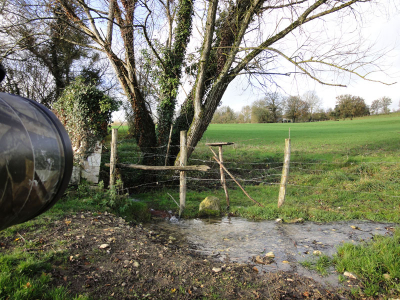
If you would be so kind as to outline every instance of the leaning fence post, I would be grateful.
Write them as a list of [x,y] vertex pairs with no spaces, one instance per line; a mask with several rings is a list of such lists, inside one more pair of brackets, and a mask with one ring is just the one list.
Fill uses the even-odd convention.
[[[186,199],[186,189],[187,191],[186,182],[186,171],[180,171],[180,208],[179,215],[180,217],[185,207]],[[187,162],[187,131],[181,131],[180,134],[180,166],[186,166]]]
[[286,191],[287,179],[289,173],[290,157],[291,148],[290,137],[289,139],[285,139],[285,146],[284,163],[281,180],[280,187],[278,202],[278,208],[282,206],[285,200]]
[[116,160],[117,156],[117,145],[118,133],[118,129],[113,127],[112,132],[111,150],[110,161],[110,180],[109,187],[111,188],[115,183]]

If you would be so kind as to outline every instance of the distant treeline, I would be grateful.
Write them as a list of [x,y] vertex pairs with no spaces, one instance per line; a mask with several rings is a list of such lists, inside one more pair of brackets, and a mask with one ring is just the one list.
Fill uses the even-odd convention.
[[386,114],[390,112],[389,106],[392,102],[391,98],[385,97],[372,101],[371,106],[366,105],[365,100],[360,97],[347,94],[338,96],[335,107],[325,110],[321,107],[322,101],[314,91],[310,91],[301,96],[293,96],[285,97],[278,93],[269,93],[263,98],[254,102],[251,106],[248,105],[243,107],[240,112],[236,112],[228,106],[222,106],[215,112],[212,123],[266,123],[289,122],[306,122],[332,120],[343,119],[383,113]]

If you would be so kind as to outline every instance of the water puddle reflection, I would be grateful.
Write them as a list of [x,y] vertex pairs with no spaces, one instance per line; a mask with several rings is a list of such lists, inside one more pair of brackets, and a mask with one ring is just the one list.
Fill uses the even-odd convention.
[[272,252],[275,256],[274,261],[269,265],[255,264],[258,270],[267,272],[276,271],[292,271],[305,276],[311,277],[320,282],[334,286],[338,286],[338,274],[332,271],[330,275],[323,277],[301,266],[299,262],[313,259],[315,250],[330,256],[336,252],[336,247],[345,242],[357,243],[363,240],[368,241],[375,235],[384,235],[391,234],[391,230],[385,229],[396,225],[362,221],[340,222],[320,224],[309,222],[292,224],[278,223],[274,221],[250,221],[246,219],[235,217],[225,217],[221,219],[202,219],[182,220],[175,222],[165,222],[149,225],[152,230],[168,232],[187,243],[192,250],[211,256],[222,261],[229,261],[241,263],[253,263],[252,258],[258,255],[263,258],[267,252]]

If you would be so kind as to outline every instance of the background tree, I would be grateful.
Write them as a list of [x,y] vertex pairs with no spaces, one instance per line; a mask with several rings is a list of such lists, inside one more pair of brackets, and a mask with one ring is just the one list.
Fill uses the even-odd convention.
[[285,117],[292,120],[292,122],[305,121],[309,121],[310,117],[309,108],[307,102],[303,101],[299,96],[289,96],[286,101],[285,106]]
[[314,116],[314,113],[319,109],[320,109],[322,102],[321,98],[319,98],[315,91],[308,91],[302,95],[302,100],[306,102],[308,106],[310,115],[312,120]]
[[358,96],[354,96],[348,94],[344,95],[341,95],[337,97],[337,103],[335,109],[336,115],[344,119],[348,118],[353,119],[353,117],[358,117],[368,115],[370,114],[368,106],[365,103],[364,99]]
[[379,114],[382,107],[381,101],[378,99],[374,100],[373,101],[371,104],[370,110],[371,114]]
[[271,112],[267,104],[267,100],[265,99],[260,99],[262,100],[258,100],[254,101],[251,107],[251,123],[271,123],[273,119],[272,113]]
[[215,113],[213,118],[212,123],[219,123],[223,124],[228,123],[235,123],[237,118],[236,113],[228,106],[222,106],[222,107],[218,109]]
[[[46,6],[40,5],[33,5],[28,1],[6,1],[1,14],[3,20],[0,26],[0,36],[2,41],[0,49],[0,59],[6,67],[8,72],[6,83],[3,89],[8,92],[34,99],[49,107],[61,94],[64,88],[76,77],[83,67],[91,65],[98,60],[98,55],[89,50],[88,39],[86,35],[68,24],[68,18],[62,13],[59,5]],[[75,40],[76,44],[69,43],[64,39]],[[87,62],[82,62],[85,57]]]
[[271,116],[271,122],[276,123],[282,116],[283,105],[284,99],[279,93],[275,92],[276,93],[267,93],[265,99],[268,110],[269,109]]
[[313,121],[325,121],[330,119],[330,118],[326,112],[321,108],[320,108],[314,112],[311,116]]
[[248,105],[243,107],[242,108],[239,114],[238,113],[237,122],[240,123],[250,123],[251,121],[251,107]]
[[390,109],[389,107],[392,103],[392,102],[391,98],[385,96],[379,99],[379,100],[384,114],[388,114],[390,113]]

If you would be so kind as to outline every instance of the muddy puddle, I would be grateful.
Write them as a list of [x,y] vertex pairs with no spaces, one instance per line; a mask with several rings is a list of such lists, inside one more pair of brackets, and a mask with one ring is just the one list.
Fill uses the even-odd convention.
[[[174,242],[188,245],[192,250],[219,260],[254,264],[260,272],[291,271],[306,276],[311,277],[321,283],[333,286],[338,286],[338,274],[330,269],[330,275],[322,277],[318,274],[303,267],[300,262],[305,261],[316,260],[316,254],[325,254],[331,256],[336,252],[336,247],[345,242],[357,243],[361,241],[368,241],[375,235],[387,235],[392,233],[391,228],[396,225],[362,221],[340,222],[320,224],[310,222],[291,224],[280,223],[273,221],[251,221],[236,217],[225,217],[221,219],[201,219],[166,221],[148,226],[156,233],[160,232],[167,233]],[[264,265],[253,261],[255,256],[263,258],[267,252],[273,252],[275,257],[272,263]]]

